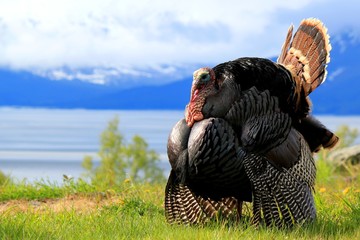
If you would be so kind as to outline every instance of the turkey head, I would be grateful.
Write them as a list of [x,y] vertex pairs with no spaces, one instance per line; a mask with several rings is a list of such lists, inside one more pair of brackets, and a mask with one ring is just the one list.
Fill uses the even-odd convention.
[[224,75],[224,74],[217,76],[215,72],[212,68],[206,67],[205,68],[201,68],[195,71],[193,75],[193,81],[191,90],[190,101],[185,110],[185,118],[188,126],[191,127],[195,122],[200,121],[211,116],[216,117],[224,117],[233,102],[235,101],[238,91],[233,91],[240,86],[232,81],[233,77],[231,74]]
[[206,67],[207,68],[201,68],[197,70],[193,73],[193,81],[191,90],[190,101],[186,107],[185,116],[187,124],[191,128],[195,121],[200,121],[205,118],[202,113],[202,108],[205,102],[208,95],[212,95],[217,93],[218,87],[216,82],[215,75],[214,71],[210,68]]

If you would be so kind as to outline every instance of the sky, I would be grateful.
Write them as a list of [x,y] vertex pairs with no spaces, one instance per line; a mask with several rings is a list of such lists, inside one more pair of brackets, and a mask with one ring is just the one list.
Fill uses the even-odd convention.
[[322,20],[328,28],[332,41],[340,42],[345,49],[347,44],[342,41],[341,35],[347,34],[354,41],[360,41],[360,3],[356,0],[291,0],[227,0],[216,1],[208,0],[176,0],[117,0],[0,0],[0,68],[18,71],[26,71],[55,80],[70,80],[77,79],[99,84],[103,84],[116,81],[120,84],[162,84],[191,76],[194,70],[205,65],[211,66],[243,56],[273,57],[278,55],[290,24],[295,24],[295,29],[303,18],[316,17]]

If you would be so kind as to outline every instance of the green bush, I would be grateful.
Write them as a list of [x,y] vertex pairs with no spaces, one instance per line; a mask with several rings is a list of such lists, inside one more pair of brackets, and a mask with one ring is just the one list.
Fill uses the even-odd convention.
[[358,130],[355,128],[350,128],[350,127],[346,125],[342,125],[340,126],[339,126],[336,132],[336,134],[339,138],[339,142],[336,147],[337,148],[341,148],[348,147],[354,144],[359,135]]
[[3,185],[11,182],[11,181],[10,177],[5,174],[1,171],[0,172],[0,185]]
[[323,149],[317,153],[317,159],[316,163],[317,167],[317,181],[319,185],[323,184],[328,183],[332,181],[335,182],[339,176],[344,177],[342,178],[352,179],[353,182],[356,179],[360,179],[359,176],[360,170],[359,166],[350,166],[349,164],[345,163],[340,164],[335,162],[329,161],[329,152],[334,150],[352,146],[355,142],[359,135],[357,128],[351,128],[346,125],[342,125],[337,128],[335,134],[339,137],[339,141],[334,148],[329,150],[327,149]]
[[160,160],[158,154],[154,151],[148,149],[148,145],[144,139],[137,135],[133,137],[132,141],[127,145],[124,139],[118,128],[119,120],[116,116],[114,119],[109,122],[107,128],[102,132],[100,142],[101,143],[98,155],[100,159],[100,163],[98,166],[94,166],[94,159],[90,156],[85,156],[82,165],[87,171],[87,176],[89,176],[93,184],[107,186],[112,186],[121,184],[128,179],[134,182],[149,182],[151,183],[163,181],[164,179],[163,171],[157,165]]

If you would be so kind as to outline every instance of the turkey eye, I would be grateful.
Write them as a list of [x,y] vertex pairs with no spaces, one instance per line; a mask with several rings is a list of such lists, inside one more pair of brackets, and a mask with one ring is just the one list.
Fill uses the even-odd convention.
[[210,78],[209,74],[205,74],[201,75],[200,79],[205,82],[209,80],[210,80]]

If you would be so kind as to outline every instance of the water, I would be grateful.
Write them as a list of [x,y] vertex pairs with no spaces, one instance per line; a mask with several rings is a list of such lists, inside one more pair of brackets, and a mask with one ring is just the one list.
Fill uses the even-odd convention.
[[169,132],[172,127],[183,115],[183,111],[125,111],[91,110],[73,110],[13,108],[0,108],[0,168],[4,173],[9,174],[14,178],[20,180],[25,178],[29,181],[44,179],[51,181],[61,182],[64,174],[79,177],[85,170],[80,166],[84,156],[89,155],[98,160],[96,153],[98,151],[101,132],[105,129],[109,121],[118,115],[120,122],[119,128],[126,141],[130,142],[133,136],[137,134],[143,137],[149,145],[149,149],[152,149],[159,153],[162,161],[161,167],[167,169],[168,165],[166,158],[166,143]]
[[[100,134],[106,127],[108,122],[116,116],[120,119],[119,129],[124,136],[126,141],[130,141],[135,134],[141,135],[147,142],[150,148],[159,153],[162,161],[161,167],[168,171],[169,167],[166,156],[166,144],[168,135],[172,127],[183,115],[183,111],[134,111],[80,110],[37,109],[21,108],[0,108],[0,168],[4,173],[9,174],[16,179],[20,180],[25,178],[29,181],[44,179],[53,182],[62,182],[63,174],[79,178],[84,171],[81,166],[82,159],[87,154],[97,159],[96,153],[99,147]],[[360,129],[360,117],[356,116],[339,117],[329,116],[317,116],[330,130],[336,130],[338,126],[346,124],[351,127]]]

